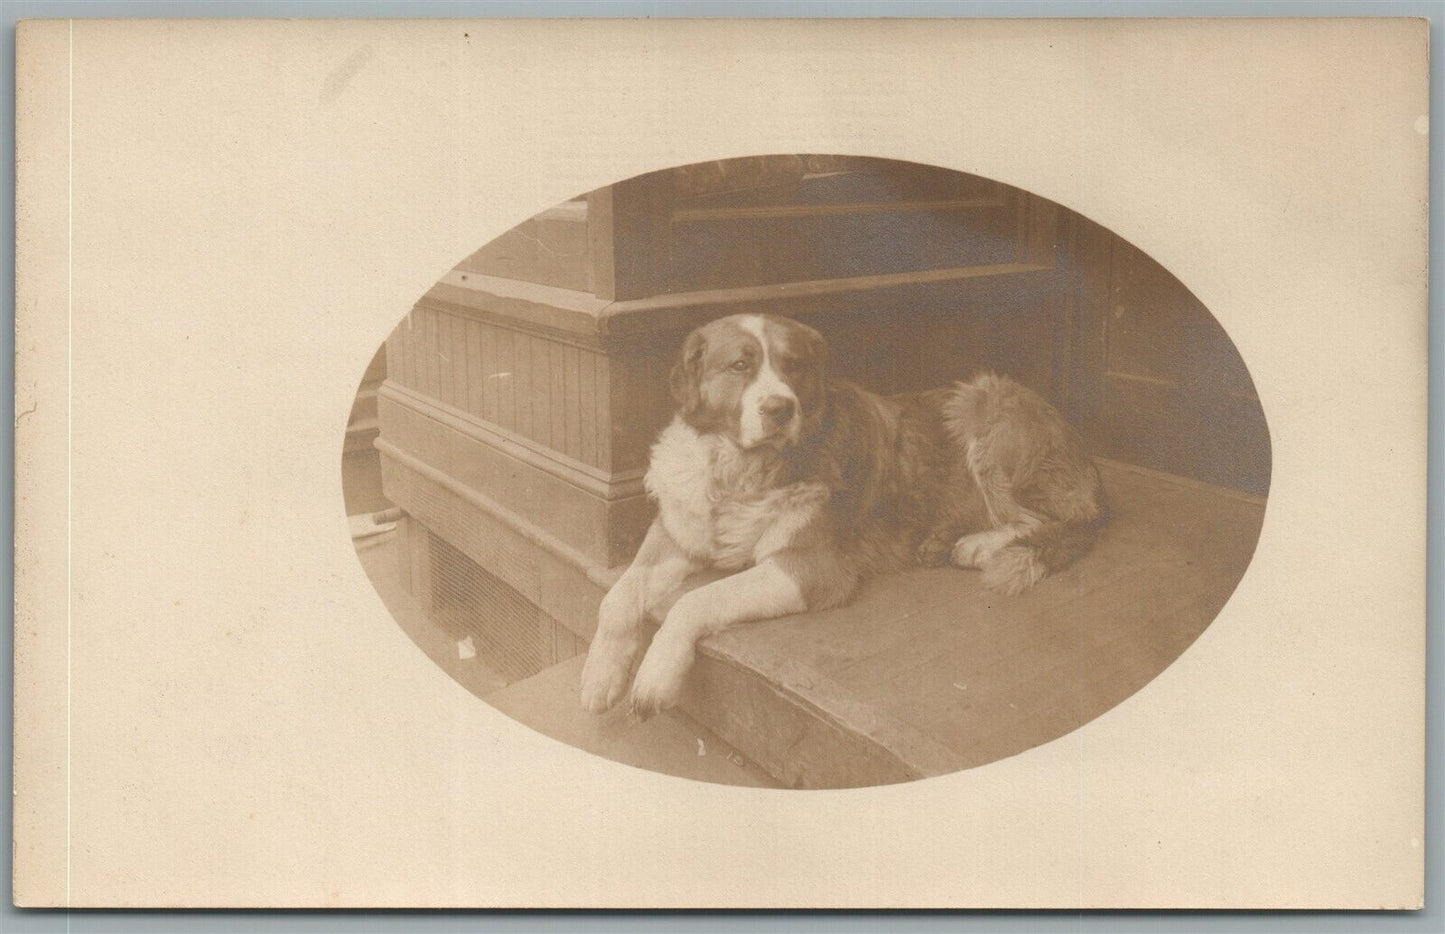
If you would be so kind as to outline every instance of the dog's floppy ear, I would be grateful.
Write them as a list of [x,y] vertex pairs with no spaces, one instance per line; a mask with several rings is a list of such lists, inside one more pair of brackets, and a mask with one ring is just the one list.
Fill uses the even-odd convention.
[[794,377],[792,384],[798,395],[803,417],[802,432],[805,437],[813,437],[825,422],[829,406],[827,368],[829,354],[826,341],[818,331],[800,322],[792,321],[794,329],[790,335],[790,344],[804,361],[803,372]]
[[825,376],[828,359],[828,350],[826,341],[818,331],[798,321],[797,325],[805,336],[806,343],[808,350],[808,358],[814,366],[816,374],[821,378]]
[[670,373],[669,382],[672,397],[682,413],[686,414],[694,412],[701,401],[699,383],[702,357],[706,344],[700,327],[689,334]]

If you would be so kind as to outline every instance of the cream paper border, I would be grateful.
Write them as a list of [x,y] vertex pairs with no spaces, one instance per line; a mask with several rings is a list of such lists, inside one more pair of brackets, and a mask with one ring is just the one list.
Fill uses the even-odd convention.
[[[1422,899],[1426,326],[1426,24],[1424,20],[1150,21],[91,21],[22,23],[18,37],[17,530],[15,900],[23,906],[639,906],[1413,907]],[[350,399],[370,354],[415,298],[462,256],[535,212],[580,192],[655,168],[750,153],[849,153],[912,160],[989,176],[1060,202],[1112,228],[1172,270],[1222,321],[1251,369],[1273,431],[1274,477],[1263,534],[1251,569],[1218,619],[1178,662],[1120,707],[1064,738],[987,767],[911,784],[849,791],[789,792],[699,784],[620,766],[543,738],[497,713],[444,676],[391,621],[354,558],[340,501],[338,459]]]

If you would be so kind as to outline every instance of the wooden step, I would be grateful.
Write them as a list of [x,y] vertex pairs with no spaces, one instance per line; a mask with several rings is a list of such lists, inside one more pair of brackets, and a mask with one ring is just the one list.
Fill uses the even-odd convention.
[[[976,571],[930,569],[875,579],[845,608],[748,624],[703,641],[684,696],[681,714],[641,729],[616,712],[597,719],[582,712],[576,696],[580,655],[489,698],[513,717],[557,738],[621,762],[721,782],[713,763],[682,762],[700,737],[709,750],[730,747],[757,768],[753,779],[796,788],[857,787],[913,780],[989,763],[1067,734],[1132,695],[1177,658],[1214,618],[1244,573],[1259,534],[1264,508],[1263,499],[1142,468],[1100,462],[1114,515],[1099,543],[1083,560],[1018,597],[1004,598],[981,588]],[[596,605],[615,573],[588,575],[525,591],[581,636],[590,638]],[[455,503],[422,518],[437,522],[462,508]],[[441,522],[449,535],[463,545],[472,539]],[[477,559],[505,571],[481,549]],[[500,524],[489,534],[507,536]]]
[[985,764],[1059,737],[1096,717],[1140,689],[1191,644],[1229,598],[1251,557],[1263,517],[1263,500],[1138,468],[1104,464],[1105,480],[1117,515],[1095,549],[1077,564],[1016,598],[1001,597],[980,587],[977,572],[948,569],[925,570],[873,580],[848,607],[743,626],[704,641],[683,706],[686,711],[789,788],[851,787],[905,781]]

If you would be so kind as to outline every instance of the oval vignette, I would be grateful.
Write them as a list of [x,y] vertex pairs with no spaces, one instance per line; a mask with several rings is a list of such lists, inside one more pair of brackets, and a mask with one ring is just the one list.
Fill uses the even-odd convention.
[[[442,670],[503,713],[554,739],[619,762],[693,780],[785,788],[857,787],[913,780],[994,762],[1067,734],[1137,692],[1178,657],[1220,611],[1244,573],[1259,537],[1272,466],[1268,428],[1250,373],[1222,326],[1182,283],[1133,245],[1065,207],[992,180],[937,167],[854,156],[777,154],[681,166],[626,180],[546,209],[462,260],[409,310],[367,367],[347,424],[341,480],[354,543],[368,575],[399,625]],[[1097,542],[1082,558],[1013,598],[982,588],[977,571],[935,567],[875,576],[841,608],[741,625],[702,642],[679,707],[641,722],[619,707],[599,716],[582,710],[578,681],[602,595],[631,560],[655,510],[642,485],[651,442],[675,414],[668,374],[690,329],[740,310],[796,318],[827,341],[829,374],[883,395],[938,388],[987,368],[1042,394],[1082,437],[1102,476],[1112,515]]]

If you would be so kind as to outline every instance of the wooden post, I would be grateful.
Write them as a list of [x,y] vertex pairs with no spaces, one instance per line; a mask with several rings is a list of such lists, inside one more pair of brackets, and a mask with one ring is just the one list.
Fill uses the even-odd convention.
[[609,300],[639,299],[668,292],[669,248],[673,203],[673,176],[669,171],[642,176],[588,194],[588,218],[592,265],[592,292],[599,298]]

